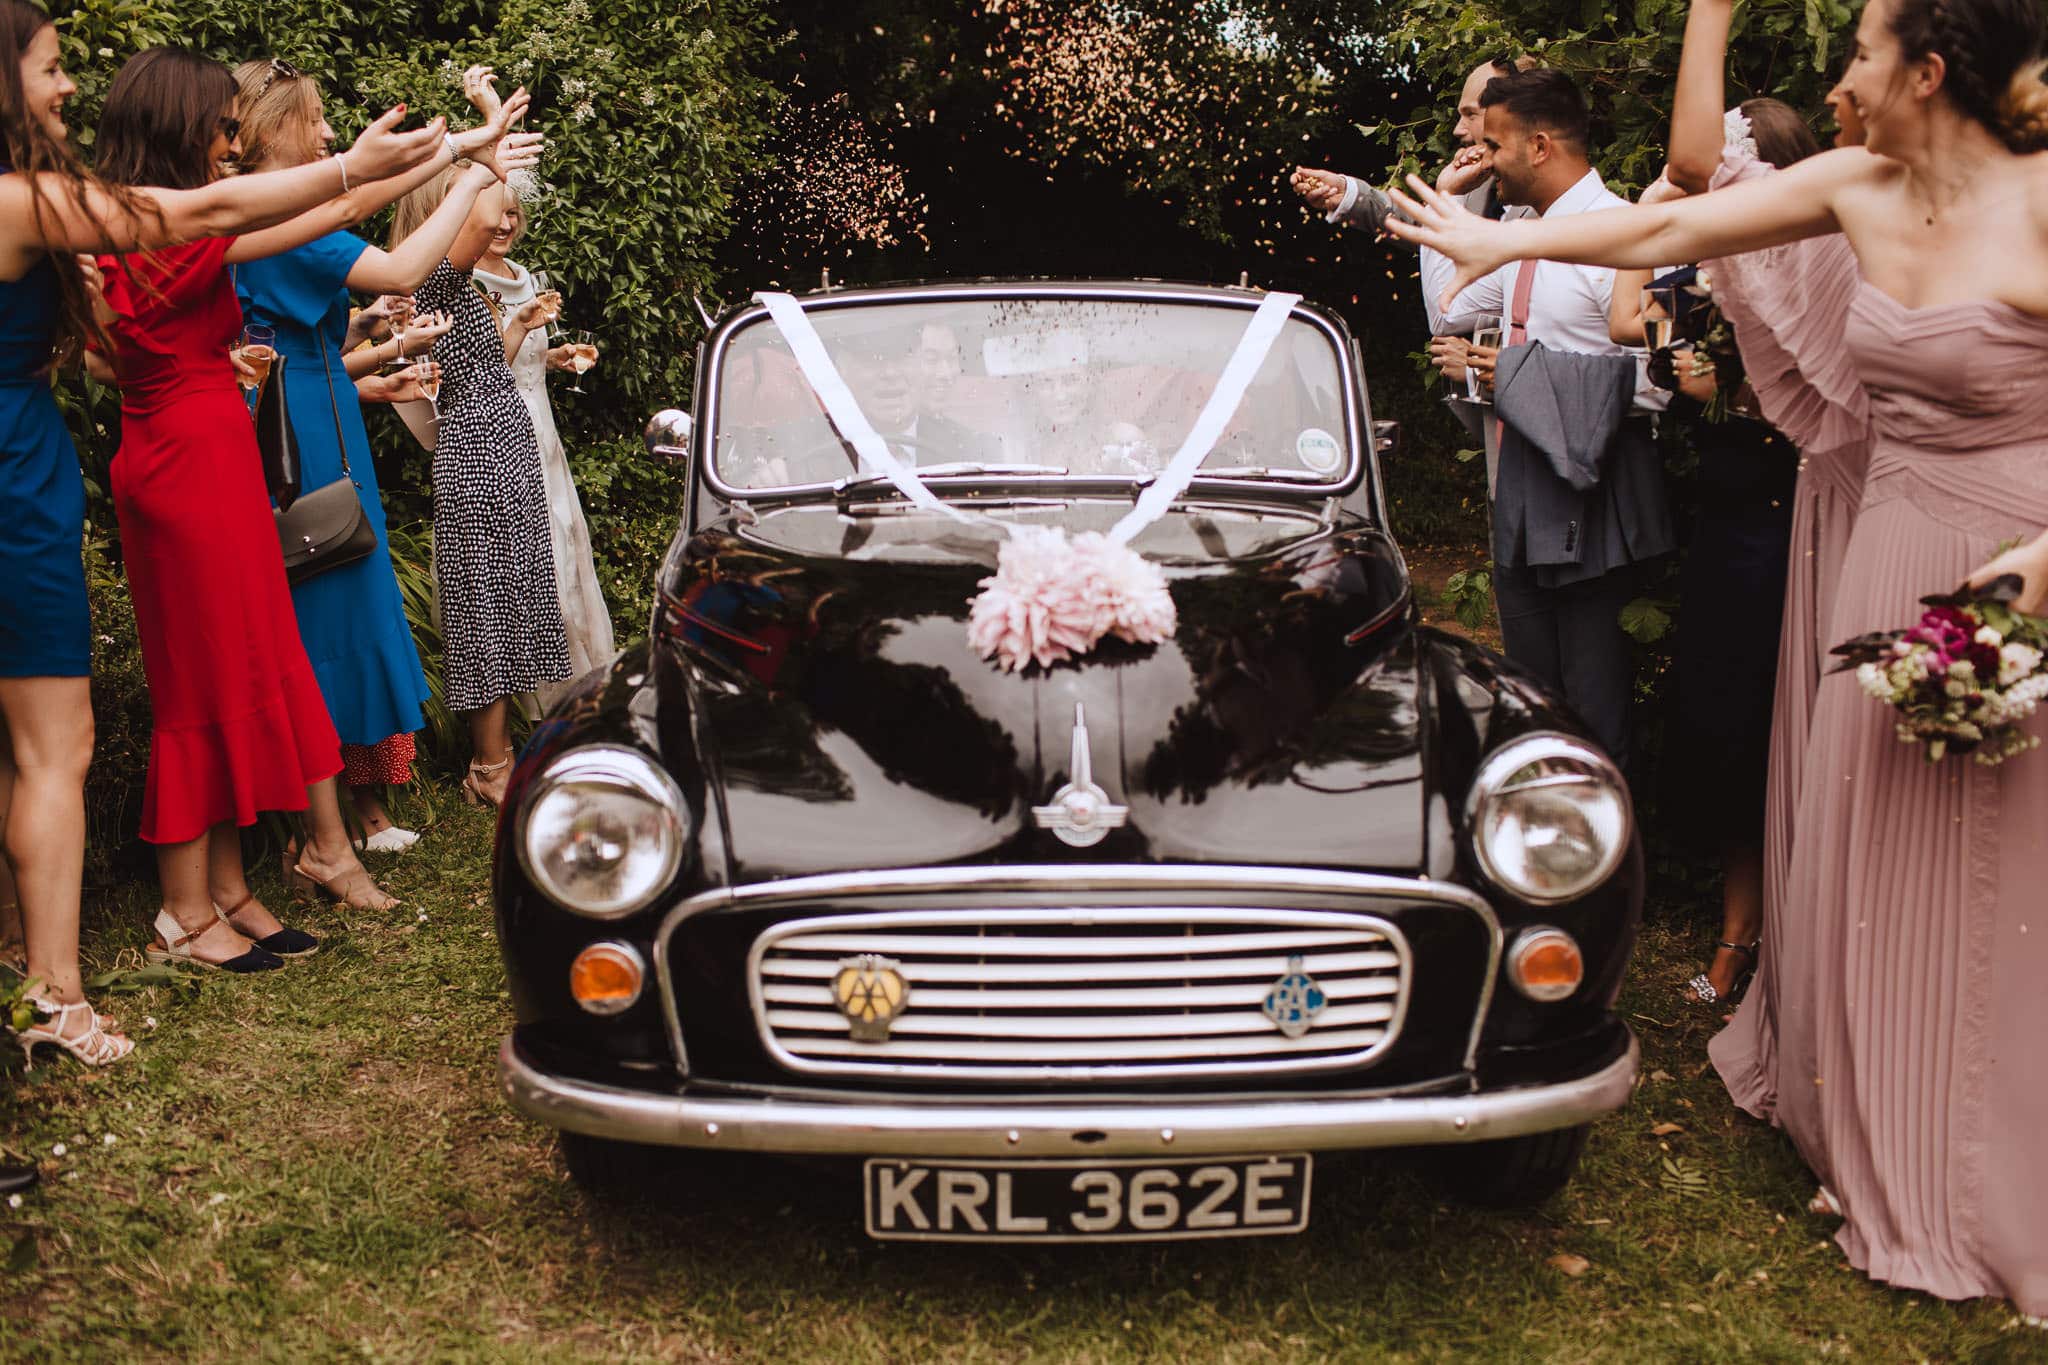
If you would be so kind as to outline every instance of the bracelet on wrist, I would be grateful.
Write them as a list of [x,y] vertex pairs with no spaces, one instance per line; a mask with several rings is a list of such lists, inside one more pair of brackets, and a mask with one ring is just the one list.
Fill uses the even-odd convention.
[[350,178],[345,162],[346,150],[336,154],[334,159],[340,170],[342,192],[347,195],[351,190]]

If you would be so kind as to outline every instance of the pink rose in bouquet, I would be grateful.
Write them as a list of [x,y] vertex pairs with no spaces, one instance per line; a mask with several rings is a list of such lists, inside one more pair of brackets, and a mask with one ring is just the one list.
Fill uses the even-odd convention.
[[1950,753],[1972,755],[1979,764],[1993,765],[2041,744],[2040,737],[2027,734],[2021,726],[2048,694],[2048,623],[2013,609],[2022,581],[2008,574],[1977,590],[1923,598],[1924,613],[1916,624],[1905,629],[1870,633],[1836,646],[1832,652],[1844,660],[1832,672],[1853,670],[1863,691],[1898,712],[1895,729],[1901,741],[1921,745],[1930,764]]

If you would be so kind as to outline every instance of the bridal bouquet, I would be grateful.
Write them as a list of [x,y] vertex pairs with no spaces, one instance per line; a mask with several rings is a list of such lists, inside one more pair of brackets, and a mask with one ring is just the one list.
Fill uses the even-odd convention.
[[2023,584],[2020,578],[2008,574],[1979,589],[1922,598],[1926,610],[1916,625],[1905,629],[1870,633],[1837,645],[1831,652],[1844,660],[1832,672],[1854,670],[1863,691],[1897,710],[1896,734],[1902,742],[1924,745],[1927,762],[1936,762],[1949,753],[1973,754],[1979,764],[1994,765],[2040,744],[2040,737],[2025,734],[2020,726],[2048,693],[2048,623],[2011,608]]

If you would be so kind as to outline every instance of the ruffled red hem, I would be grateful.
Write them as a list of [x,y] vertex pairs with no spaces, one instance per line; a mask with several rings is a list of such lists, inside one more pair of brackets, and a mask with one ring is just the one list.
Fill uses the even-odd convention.
[[343,771],[338,737],[309,675],[300,687],[284,686],[264,707],[241,717],[153,732],[140,833],[143,840],[160,845],[190,842],[218,823],[253,824],[262,811],[303,811],[308,805],[306,787]]

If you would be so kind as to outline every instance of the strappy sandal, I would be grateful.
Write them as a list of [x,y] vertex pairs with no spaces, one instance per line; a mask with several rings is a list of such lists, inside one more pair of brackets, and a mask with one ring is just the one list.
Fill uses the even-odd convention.
[[[332,878],[320,879],[304,865],[305,850],[286,848],[282,861],[284,877],[289,888],[295,893],[306,894],[317,892],[328,900],[341,903],[357,909],[384,910],[395,908],[403,902],[383,890],[360,862],[352,869]],[[350,889],[366,882],[380,900],[365,899],[360,892]]]
[[1825,1185],[1819,1185],[1807,1206],[1808,1212],[1815,1215],[1840,1218],[1845,1216],[1837,1198]]
[[159,965],[179,964],[239,974],[244,974],[281,969],[285,964],[281,958],[261,946],[252,945],[250,949],[234,958],[217,963],[197,958],[192,951],[192,943],[212,928],[210,924],[188,934],[167,910],[160,910],[155,922],[158,940],[146,949],[146,958]]
[[[1747,956],[1748,964],[1738,975],[1726,997],[1731,1001],[1738,1000],[1756,971],[1761,941],[1761,936],[1746,945],[1721,939],[1715,947],[1741,953]],[[1691,992],[1689,999],[1701,1005],[1713,1005],[1723,998],[1705,971],[1690,979],[1681,990]]]
[[318,950],[320,939],[308,933],[285,925],[267,936],[258,937],[234,924],[232,916],[256,898],[254,892],[250,891],[232,906],[225,909],[215,905],[215,914],[231,928],[249,938],[259,947],[281,958],[290,959],[308,957]]
[[[14,1034],[24,1050],[25,1070],[33,1070],[34,1049],[41,1045],[55,1046],[89,1067],[105,1066],[128,1056],[135,1048],[134,1040],[106,1031],[107,1020],[95,1012],[87,1002],[57,1003],[31,997],[30,1003],[42,1021]],[[77,1011],[84,1011],[90,1022],[82,1033],[67,1035],[64,1031],[68,1019]]]
[[492,793],[485,785],[485,781],[509,767],[514,760],[514,756],[508,755],[505,759],[489,764],[472,761],[469,765],[469,770],[461,785],[463,800],[470,805],[487,805],[495,809],[500,806],[500,798]]

